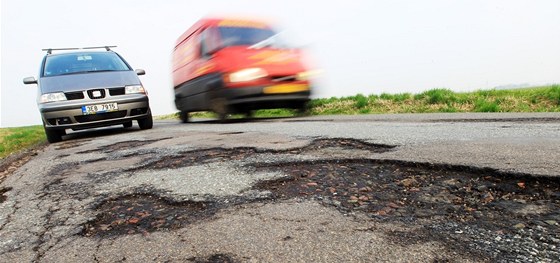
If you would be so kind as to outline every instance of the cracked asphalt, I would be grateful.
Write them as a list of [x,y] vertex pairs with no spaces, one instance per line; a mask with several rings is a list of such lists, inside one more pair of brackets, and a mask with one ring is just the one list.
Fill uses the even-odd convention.
[[170,121],[157,121],[152,130],[114,128],[72,133],[64,141],[38,150],[28,162],[11,171],[0,184],[0,262],[395,262],[558,262],[560,241],[560,113],[531,114],[419,114],[340,116],[246,120],[235,120],[225,124],[204,120],[187,124]]

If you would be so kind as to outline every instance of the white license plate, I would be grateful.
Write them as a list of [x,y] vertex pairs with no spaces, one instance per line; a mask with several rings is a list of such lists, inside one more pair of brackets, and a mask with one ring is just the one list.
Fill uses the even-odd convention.
[[117,103],[106,103],[104,104],[100,104],[92,105],[82,106],[82,111],[83,115],[87,115],[94,114],[109,112],[116,111],[118,110],[118,106]]

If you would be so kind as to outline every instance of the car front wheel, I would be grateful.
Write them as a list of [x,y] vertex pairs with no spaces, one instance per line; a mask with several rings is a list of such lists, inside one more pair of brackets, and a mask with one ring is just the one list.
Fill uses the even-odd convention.
[[54,143],[62,141],[62,136],[64,133],[64,131],[56,130],[52,129],[46,129],[45,127],[45,132],[47,139],[48,142],[50,143]]
[[153,119],[151,114],[149,114],[147,118],[141,119],[138,120],[138,124],[140,128],[140,129],[144,130],[145,129],[151,129],[153,126]]
[[185,123],[189,122],[189,112],[185,111],[180,111],[179,116],[182,123]]

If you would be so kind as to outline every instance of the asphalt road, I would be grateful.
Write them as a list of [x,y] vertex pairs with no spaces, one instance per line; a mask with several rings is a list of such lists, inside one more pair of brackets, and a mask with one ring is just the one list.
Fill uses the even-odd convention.
[[[353,262],[518,261],[533,260],[552,263],[560,246],[558,185],[560,173],[560,113],[533,114],[436,114],[329,116],[248,120],[236,120],[222,124],[207,119],[185,124],[174,121],[156,121],[153,129],[141,131],[135,126],[131,129],[114,128],[72,133],[62,142],[48,146],[0,183],[0,262]],[[358,210],[374,202],[375,194],[340,200],[335,195],[351,196],[352,186],[331,185],[313,191],[332,191],[330,196],[301,193],[301,189],[318,186],[315,181],[292,181],[285,167],[323,165],[328,176],[335,178],[340,169],[348,169],[354,162],[366,167],[391,165],[394,174],[407,169],[416,173],[410,178],[399,178],[397,185],[407,192],[421,192],[430,186],[413,187],[423,175],[449,172],[477,181],[493,177],[506,181],[510,178],[524,178],[512,193],[501,192],[503,198],[481,194],[484,205],[495,203],[530,187],[528,182],[547,181],[545,192],[530,192],[539,198],[516,199],[515,207],[524,211],[519,220],[530,220],[513,226],[476,225],[475,237],[490,238],[492,242],[478,244],[489,251],[479,251],[471,239],[453,236],[475,229],[469,215],[451,227],[447,215],[432,213],[420,217],[420,207],[409,217],[403,209],[410,204],[406,198],[389,202],[386,209]],[[525,235],[547,241],[532,253],[533,244],[518,243]],[[376,182],[365,181],[363,186],[353,183],[360,192],[375,192]],[[429,239],[413,238],[426,225],[432,226]],[[431,202],[451,204],[458,193]],[[447,183],[448,188],[461,188],[458,182]],[[305,177],[321,172],[313,167]],[[259,186],[264,182],[275,182],[273,187]],[[295,187],[277,192],[291,182]],[[399,215],[388,221],[387,213]],[[484,192],[487,186],[478,186],[477,191]],[[446,240],[456,241],[459,247],[451,245]],[[495,240],[511,240],[510,244]]]

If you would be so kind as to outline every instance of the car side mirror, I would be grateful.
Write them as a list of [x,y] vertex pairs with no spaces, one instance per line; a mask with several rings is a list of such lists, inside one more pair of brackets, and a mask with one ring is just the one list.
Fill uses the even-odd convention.
[[38,83],[36,79],[33,77],[27,77],[23,79],[23,83],[26,84],[36,84]]
[[146,74],[145,70],[141,69],[136,69],[135,71],[137,75],[145,75]]

